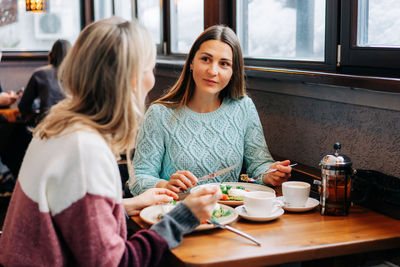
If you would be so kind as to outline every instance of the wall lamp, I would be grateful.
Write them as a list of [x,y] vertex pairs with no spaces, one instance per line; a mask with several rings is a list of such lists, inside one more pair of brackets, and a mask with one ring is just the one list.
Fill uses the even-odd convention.
[[48,9],[47,0],[26,0],[26,11],[29,12],[44,12]]

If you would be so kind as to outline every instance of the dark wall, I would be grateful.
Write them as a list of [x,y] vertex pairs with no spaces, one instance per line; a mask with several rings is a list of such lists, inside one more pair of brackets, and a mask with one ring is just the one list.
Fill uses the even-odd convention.
[[0,63],[0,82],[2,87],[4,91],[12,90],[13,91],[18,91],[22,87],[26,87],[30,77],[36,68],[47,65],[47,61],[27,61],[23,62],[19,61],[4,61]]
[[351,158],[355,168],[372,169],[400,177],[399,161],[400,157],[400,112],[315,99],[309,98],[249,90],[257,107],[263,125],[267,142],[272,153],[282,156],[309,166],[316,167],[323,156],[329,153],[333,153],[333,144],[339,141],[342,145],[341,152]]

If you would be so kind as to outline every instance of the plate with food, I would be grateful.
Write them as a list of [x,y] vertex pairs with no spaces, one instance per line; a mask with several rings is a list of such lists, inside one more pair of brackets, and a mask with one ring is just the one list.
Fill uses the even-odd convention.
[[218,202],[218,203],[231,206],[238,206],[243,204],[244,195],[248,192],[253,191],[266,191],[270,192],[275,193],[275,190],[269,187],[264,185],[251,183],[235,182],[224,182],[220,183],[215,183],[203,184],[198,186],[191,189],[191,191],[195,190],[204,186],[215,185],[219,185],[222,192],[222,198]]
[[[172,210],[176,206],[178,202],[174,201],[168,203],[150,206],[145,208],[140,212],[140,216],[142,220],[149,224],[154,224],[158,222],[162,219],[162,216]],[[237,220],[238,216],[237,212],[232,207],[225,205],[217,203],[214,209],[213,214],[211,218],[224,225],[229,224]],[[211,224],[207,224],[207,222],[202,222],[195,230],[195,231],[211,229],[216,228],[216,226]]]

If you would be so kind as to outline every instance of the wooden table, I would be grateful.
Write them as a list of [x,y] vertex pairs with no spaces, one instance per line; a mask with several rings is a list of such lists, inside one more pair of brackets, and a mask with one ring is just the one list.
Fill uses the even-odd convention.
[[[246,239],[225,230],[218,229],[192,233],[185,236],[181,245],[173,250],[170,259],[174,266],[263,266],[325,258],[387,249],[400,248],[400,221],[361,207],[352,207],[349,215],[344,217],[326,216],[321,216],[317,209],[304,213],[286,213],[275,221],[259,223],[240,219],[232,226],[251,235],[262,242],[262,246],[258,247]],[[139,228],[144,228],[150,227],[136,215],[131,218]]]

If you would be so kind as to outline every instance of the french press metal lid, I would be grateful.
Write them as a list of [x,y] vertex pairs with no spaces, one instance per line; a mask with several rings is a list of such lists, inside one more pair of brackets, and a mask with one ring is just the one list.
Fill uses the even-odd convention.
[[320,165],[323,169],[332,170],[346,169],[351,168],[352,164],[350,158],[345,155],[343,155],[339,154],[339,150],[341,149],[341,144],[337,142],[336,142],[333,147],[335,151],[334,154],[329,154],[323,157],[323,158],[320,163]]

